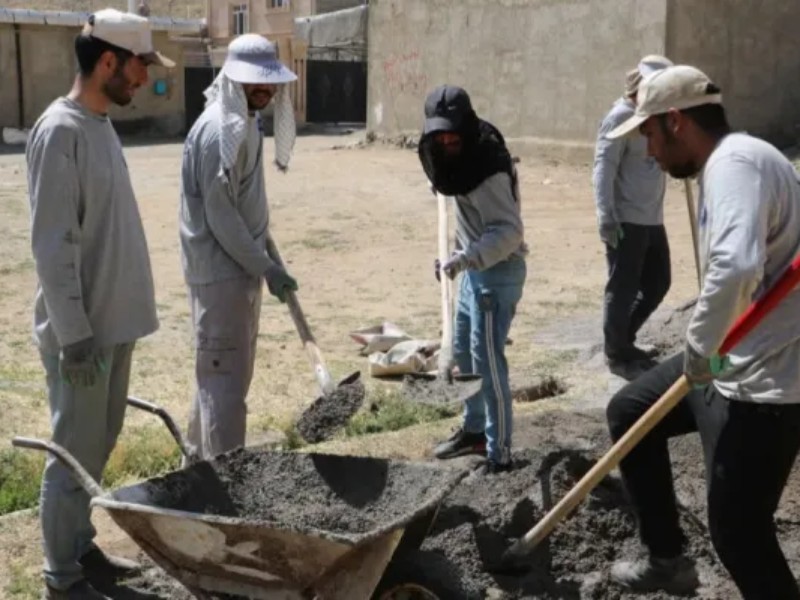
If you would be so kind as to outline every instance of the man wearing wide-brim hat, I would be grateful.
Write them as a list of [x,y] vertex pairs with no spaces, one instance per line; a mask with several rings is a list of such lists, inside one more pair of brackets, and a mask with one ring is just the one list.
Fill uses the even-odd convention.
[[295,140],[294,114],[287,84],[297,77],[277,59],[275,45],[259,34],[244,34],[230,42],[226,61],[218,77],[206,92],[207,107],[189,132],[185,145],[182,168],[180,230],[183,269],[189,291],[196,346],[196,392],[189,423],[189,438],[202,457],[210,457],[245,444],[246,399],[253,373],[264,277],[270,293],[284,302],[286,290],[297,290],[297,283],[266,250],[269,220],[263,165],[263,131],[259,112],[274,102],[275,165],[284,172],[287,168]]

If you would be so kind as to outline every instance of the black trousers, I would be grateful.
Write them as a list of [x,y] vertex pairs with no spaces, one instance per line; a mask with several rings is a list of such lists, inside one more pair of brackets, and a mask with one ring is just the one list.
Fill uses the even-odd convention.
[[[777,540],[774,515],[800,446],[800,404],[768,405],[728,400],[711,386],[690,392],[630,453],[619,466],[638,520],[641,539],[652,556],[666,558],[681,554],[686,540],[680,528],[667,441],[671,437],[696,431],[700,434],[705,460],[709,532],[718,556],[746,600],[799,600],[800,592]],[[683,357],[681,353],[658,365],[627,385],[614,396],[607,407],[607,417],[611,436],[616,442],[682,374]]]
[[632,358],[629,353],[635,342],[637,332],[662,301],[671,286],[671,270],[669,246],[664,225],[648,226],[622,223],[623,237],[615,248],[605,245],[609,277],[605,288],[604,309],[604,326],[605,354],[609,359],[626,360]]

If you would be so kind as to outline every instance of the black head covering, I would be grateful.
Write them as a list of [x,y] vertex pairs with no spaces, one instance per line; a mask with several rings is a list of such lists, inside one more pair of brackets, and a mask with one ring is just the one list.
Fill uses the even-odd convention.
[[[501,132],[489,122],[479,119],[473,109],[468,94],[460,87],[444,85],[435,89],[426,99],[424,132],[418,146],[418,154],[424,170],[436,191],[449,196],[466,194],[472,191],[486,179],[499,172],[506,172],[514,181],[515,175],[511,158]],[[438,132],[450,132],[459,134],[462,139],[462,149],[458,156],[447,156],[441,146],[435,142],[434,137]]]

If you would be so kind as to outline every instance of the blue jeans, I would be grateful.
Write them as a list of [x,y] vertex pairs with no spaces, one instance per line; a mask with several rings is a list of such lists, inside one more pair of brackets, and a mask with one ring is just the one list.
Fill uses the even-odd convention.
[[500,263],[482,272],[469,270],[462,276],[454,325],[454,358],[461,374],[480,374],[482,378],[481,393],[470,399],[465,404],[463,429],[468,433],[486,433],[488,458],[500,463],[509,462],[512,439],[512,402],[508,374],[508,366],[504,351],[505,344],[518,303],[521,298],[526,277],[526,264],[523,259],[515,258]]
[[[102,349],[107,369],[99,373],[95,385],[85,388],[74,388],[62,380],[59,374],[59,360],[57,355],[40,353],[46,372],[52,427],[52,440],[66,449],[96,481],[100,482],[105,465],[115,445],[123,424],[126,407],[134,342]],[[62,463],[51,455],[47,459],[41,486],[40,510],[45,558],[44,577],[50,586],[64,591],[84,576],[78,560],[94,547],[95,529],[90,520],[90,497]]]

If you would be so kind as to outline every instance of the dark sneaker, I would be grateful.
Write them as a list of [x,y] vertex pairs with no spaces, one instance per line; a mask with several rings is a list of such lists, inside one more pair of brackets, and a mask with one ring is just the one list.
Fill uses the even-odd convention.
[[437,445],[434,450],[435,457],[439,459],[447,459],[472,454],[486,455],[486,442],[485,433],[471,433],[459,428],[448,440]]
[[483,475],[492,475],[510,471],[513,469],[513,462],[509,461],[505,463],[501,463],[491,459],[488,459],[484,464],[479,467],[478,472]]
[[611,570],[611,580],[623,587],[638,592],[653,592],[662,590],[672,594],[686,594],[695,590],[699,585],[699,579],[693,561],[683,556],[669,559],[662,559],[653,557],[636,561],[623,561],[615,563]]
[[131,560],[106,554],[98,548],[94,547],[80,558],[79,562],[83,568],[86,576],[90,578],[95,577],[106,579],[119,579],[138,575],[142,568],[139,564]]
[[59,590],[46,585],[45,590],[42,595],[42,600],[111,600],[109,597],[101,593],[94,588],[85,580],[80,580],[71,586],[66,590]]
[[649,344],[642,344],[640,345],[634,345],[633,351],[643,359],[653,359],[659,356],[660,352],[656,346]]
[[656,364],[652,359],[642,360],[628,360],[608,359],[607,363],[610,372],[628,381],[632,381],[636,379]]

